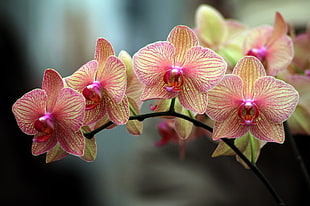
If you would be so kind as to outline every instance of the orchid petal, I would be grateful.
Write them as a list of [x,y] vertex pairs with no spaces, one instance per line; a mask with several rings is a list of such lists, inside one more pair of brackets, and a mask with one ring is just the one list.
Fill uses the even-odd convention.
[[229,75],[225,75],[223,79],[218,85],[208,92],[208,104],[206,114],[211,118],[217,121],[222,121],[226,119],[231,112],[233,110],[239,106],[242,102],[242,85],[243,83],[240,77],[236,75],[228,74]]
[[224,19],[220,13],[212,7],[207,5],[202,5],[198,7],[196,14],[196,19],[197,31],[199,34],[199,36],[203,41],[204,42],[211,47],[216,47],[222,43],[227,33],[227,32]]
[[237,64],[234,69],[232,73],[233,74],[240,76],[243,81],[243,91],[244,99],[247,100],[251,100],[253,97],[254,92],[253,90],[255,81],[259,78],[265,76],[266,76],[265,70],[261,62],[255,57],[250,56],[246,56],[241,59]]
[[[187,120],[180,118],[176,118],[175,123],[175,129],[180,138],[184,139],[183,140],[187,139],[190,135],[192,131],[193,125],[193,123]],[[184,115],[189,116],[190,116],[190,111],[189,111],[183,107],[177,99],[176,98],[175,107],[175,111]]]
[[276,12],[275,20],[273,28],[273,31],[271,36],[268,40],[267,46],[272,44],[277,40],[283,36],[286,35],[287,31],[287,25],[282,15],[278,12]]
[[42,85],[42,89],[45,90],[48,97],[46,105],[47,111],[51,111],[56,101],[58,94],[60,91],[64,86],[64,84],[62,78],[58,72],[54,70],[50,69],[46,69],[44,73],[44,75]]
[[68,156],[68,153],[63,150],[59,144],[58,142],[52,149],[47,152],[46,157],[46,163],[48,163],[56,161],[62,159],[67,156]]
[[126,124],[129,118],[129,113],[130,115],[129,108],[129,104],[127,96],[124,97],[121,102],[118,103],[114,101],[111,97],[107,96],[106,100],[106,109],[109,117],[112,122],[118,125]]
[[100,82],[106,93],[111,97],[118,103],[123,99],[126,89],[126,83],[127,85],[126,76],[126,70],[124,64],[118,58],[114,56],[110,56],[106,61],[104,68],[100,74],[98,69],[96,80],[100,81]]
[[250,127],[242,125],[240,122],[241,121],[237,114],[237,109],[236,109],[232,111],[230,115],[227,116],[227,120],[226,118],[225,120],[220,122],[218,121],[215,122],[213,135],[212,138],[213,140],[217,140],[223,138],[237,138],[242,136],[248,132]]
[[85,144],[84,155],[80,157],[84,160],[90,162],[95,160],[96,159],[97,151],[96,138],[94,137],[91,139],[89,139],[85,138]]
[[293,44],[291,40],[288,36],[283,36],[274,41],[274,43],[269,46],[267,56],[266,54],[267,66],[267,75],[272,76],[276,76],[279,72],[280,71],[286,69],[287,67],[291,62],[294,56],[294,51]]
[[[53,136],[47,139],[46,141],[42,142],[37,142],[33,141],[32,144],[32,154],[35,156],[42,154],[50,150],[55,146],[57,142],[57,139],[54,134]],[[34,138],[35,139],[37,135],[41,135],[40,134],[36,134]]]
[[12,110],[15,116],[18,125],[23,132],[29,135],[33,135],[39,132],[34,128],[34,122],[43,115],[44,115],[46,111],[45,108],[46,108],[47,96],[45,91],[41,89],[35,89],[25,94],[19,99],[15,102],[12,108]]
[[98,63],[98,69],[101,73],[101,71],[104,67],[106,61],[109,56],[114,55],[114,51],[112,45],[111,46],[110,42],[103,38],[99,38],[96,43],[95,59]]
[[127,85],[126,94],[127,96],[132,98],[137,102],[140,107],[142,103],[142,102],[140,99],[141,94],[144,86],[139,80],[134,71],[132,59],[130,55],[125,51],[121,51],[119,55],[119,59],[123,62],[126,68],[127,81]]
[[255,103],[258,107],[261,113],[263,113],[269,121],[276,123],[281,123],[287,119],[293,112],[298,102],[299,97],[297,92],[294,87],[288,84],[281,80],[276,79],[273,77],[268,76],[260,78],[256,81],[255,86],[254,92],[255,96]]
[[260,113],[260,118],[258,122],[250,127],[250,131],[253,135],[255,137],[258,139],[265,141],[272,142],[283,143],[285,138],[283,123],[275,123],[268,121],[267,117],[263,114],[265,113]]
[[135,70],[138,77],[145,85],[150,86],[158,84],[159,82],[163,82],[163,77],[165,72],[172,67],[175,53],[175,47],[169,42],[156,42],[145,47],[139,50],[133,57]]
[[79,130],[82,125],[84,120],[85,110],[85,102],[84,98],[81,94],[70,88],[63,88],[60,92],[55,105],[52,112],[56,119],[58,123],[70,128],[73,132]]
[[174,65],[177,66],[182,66],[185,60],[187,51],[191,48],[198,45],[198,40],[195,34],[189,27],[180,25],[173,28],[168,37],[167,40],[173,44],[175,48],[175,59]]
[[195,86],[198,91],[202,92],[206,92],[210,89],[214,87],[223,77],[226,71],[227,65],[223,58],[210,49],[199,47],[193,47],[188,51],[183,69],[184,74],[185,78],[190,78],[192,82]]
[[80,68],[70,76],[65,78],[66,84],[70,87],[80,92],[82,92],[84,88],[91,84],[95,81],[95,76],[97,71],[98,65],[97,61],[93,61],[95,60],[88,62]]
[[74,155],[81,156],[84,154],[85,142],[84,137],[81,131],[80,130],[76,131],[73,131],[69,126],[69,128],[65,125],[60,124],[56,124],[57,132],[58,133],[54,135],[56,136],[59,143],[63,150],[69,153]]
[[176,96],[177,96],[177,93],[169,92],[166,91],[165,86],[165,82],[163,81],[159,84],[152,86],[146,86],[143,91],[141,96],[141,100],[144,101],[152,99],[171,99]]
[[84,125],[89,125],[98,121],[106,114],[105,102],[103,99],[100,103],[93,108],[85,111],[85,116]]
[[[141,121],[135,120],[131,120],[127,122],[126,127],[130,134],[135,135],[141,135],[142,133],[143,125]],[[130,105],[130,115],[135,115],[140,114],[139,107],[135,101],[135,100],[129,97],[128,96],[128,100]]]
[[207,93],[201,92],[198,91],[191,80],[192,79],[188,79],[184,84],[182,87],[182,90],[178,95],[179,100],[181,104],[182,105],[187,109],[200,114],[205,113],[207,106],[208,101],[207,98]]

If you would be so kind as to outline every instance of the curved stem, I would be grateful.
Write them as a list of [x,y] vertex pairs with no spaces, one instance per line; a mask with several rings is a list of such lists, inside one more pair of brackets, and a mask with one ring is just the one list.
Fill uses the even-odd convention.
[[[259,169],[234,145],[234,140],[232,139],[223,138],[222,140],[240,157],[255,174],[262,182],[269,191],[279,206],[284,206],[284,204],[280,197],[273,187],[267,179]],[[175,117],[182,118],[191,122],[196,126],[199,127],[203,128],[210,131],[211,132],[213,132],[213,128],[207,125],[202,122],[185,115],[178,113],[174,111],[174,102],[172,102],[172,103],[169,110],[164,112],[156,112],[130,116],[128,120],[134,120],[143,121],[148,118],[166,116],[170,116]],[[84,134],[85,137],[90,139],[94,137],[95,134],[113,124],[114,123],[110,121],[105,124],[90,132]]]
[[299,151],[298,147],[294,138],[290,131],[289,127],[287,123],[287,122],[282,123],[284,124],[285,135],[288,139],[292,148],[293,152],[294,155],[299,166],[303,176],[305,180],[309,191],[310,191],[310,178],[309,171],[308,171],[304,161]]
[[256,175],[262,182],[269,191],[278,205],[280,206],[284,206],[285,205],[281,198],[274,188],[268,180],[263,174],[256,166],[255,164],[251,163],[251,162],[234,144],[234,140],[232,139],[223,138],[222,140],[244,161],[247,165]]

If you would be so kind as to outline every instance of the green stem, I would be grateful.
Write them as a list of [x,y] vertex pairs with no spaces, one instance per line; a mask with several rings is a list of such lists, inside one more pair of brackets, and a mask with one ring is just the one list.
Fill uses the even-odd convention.
[[[269,191],[279,206],[283,206],[284,204],[280,197],[273,187],[267,179],[259,169],[234,145],[234,140],[232,139],[223,138],[222,140],[240,157],[255,174],[262,182]],[[213,129],[209,126],[200,121],[197,120],[190,117],[174,111],[174,99],[172,99],[171,104],[169,111],[148,113],[139,115],[130,116],[128,120],[134,120],[143,121],[148,118],[166,116],[170,116],[175,117],[182,118],[191,122],[196,126],[199,127],[203,128],[213,133]],[[90,132],[86,133],[84,133],[84,136],[89,139],[93,138],[95,134],[113,124],[114,123],[110,121],[98,128]]]

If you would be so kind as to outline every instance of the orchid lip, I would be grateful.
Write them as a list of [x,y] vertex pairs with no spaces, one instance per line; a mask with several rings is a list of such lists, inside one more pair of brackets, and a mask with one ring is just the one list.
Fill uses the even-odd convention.
[[256,124],[259,120],[259,110],[257,106],[254,102],[255,101],[250,100],[246,100],[239,106],[238,111],[238,115],[241,119],[241,124],[247,126],[251,126]]
[[259,48],[254,48],[249,50],[247,53],[247,55],[253,56],[256,57],[261,61],[265,58],[267,51],[266,47],[263,46]]
[[53,118],[51,113],[47,113],[37,119],[34,123],[34,128],[38,131],[40,135],[36,136],[33,140],[35,142],[44,142],[48,140],[52,135],[54,130]]
[[184,81],[184,77],[182,67],[179,67],[175,66],[171,68],[164,74],[163,81],[168,85],[166,86],[165,87],[166,91],[171,92],[177,92],[181,91],[181,86],[183,85]]
[[86,110],[90,110],[96,107],[100,102],[102,98],[102,95],[100,82],[99,82],[96,81],[91,84],[90,84],[83,89],[82,93],[86,100],[88,100],[92,102],[92,103],[86,105]]

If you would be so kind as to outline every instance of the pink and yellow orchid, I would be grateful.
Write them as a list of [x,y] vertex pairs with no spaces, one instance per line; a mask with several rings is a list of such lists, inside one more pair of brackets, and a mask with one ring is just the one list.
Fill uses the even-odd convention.
[[291,62],[294,56],[294,52],[292,40],[286,35],[287,31],[287,25],[284,19],[281,14],[277,11],[275,18],[274,27],[264,26],[258,27],[250,31],[246,37],[244,42],[244,46],[243,50],[245,55],[255,56],[262,62],[266,70],[268,76],[275,76],[281,71],[287,68],[287,67]]
[[55,71],[51,69],[47,69],[44,74],[44,78],[42,84],[42,89],[35,89],[27,93],[16,101],[12,108],[14,114],[18,125],[23,132],[29,135],[34,135],[32,147],[32,151],[33,155],[40,155],[52,149],[56,146],[63,149],[65,152],[79,156],[83,155],[85,146],[84,137],[81,132],[80,129],[83,123],[85,110],[85,101],[82,95],[70,88],[64,88],[62,77]]
[[298,102],[299,97],[297,91],[290,85],[271,76],[267,76],[264,68],[260,61],[255,57],[248,56],[241,59],[237,64],[231,74],[226,75],[220,83],[209,92],[209,104],[206,112],[209,117],[216,121],[214,126],[213,139],[216,140],[223,138],[237,138],[242,136],[249,132],[258,139],[265,141],[283,143],[284,137],[283,121],[287,120],[293,112]]
[[171,99],[177,96],[181,104],[187,109],[199,113],[205,113],[207,102],[207,92],[217,84],[223,78],[227,66],[224,60],[212,50],[198,46],[198,39],[192,30],[185,26],[176,26],[169,34],[167,41],[155,42],[139,50],[134,56],[134,67],[137,75],[141,82],[146,85],[141,96],[142,101],[153,99]]
[[94,123],[102,118],[106,114],[116,124],[125,124],[129,117],[128,99],[125,95],[126,87],[126,70],[124,65],[121,60],[114,55],[114,51],[110,43],[106,40],[102,38],[98,38],[96,47],[95,60],[89,62],[84,65],[77,71],[73,74],[65,79],[68,86],[82,93],[86,100],[85,126]]

